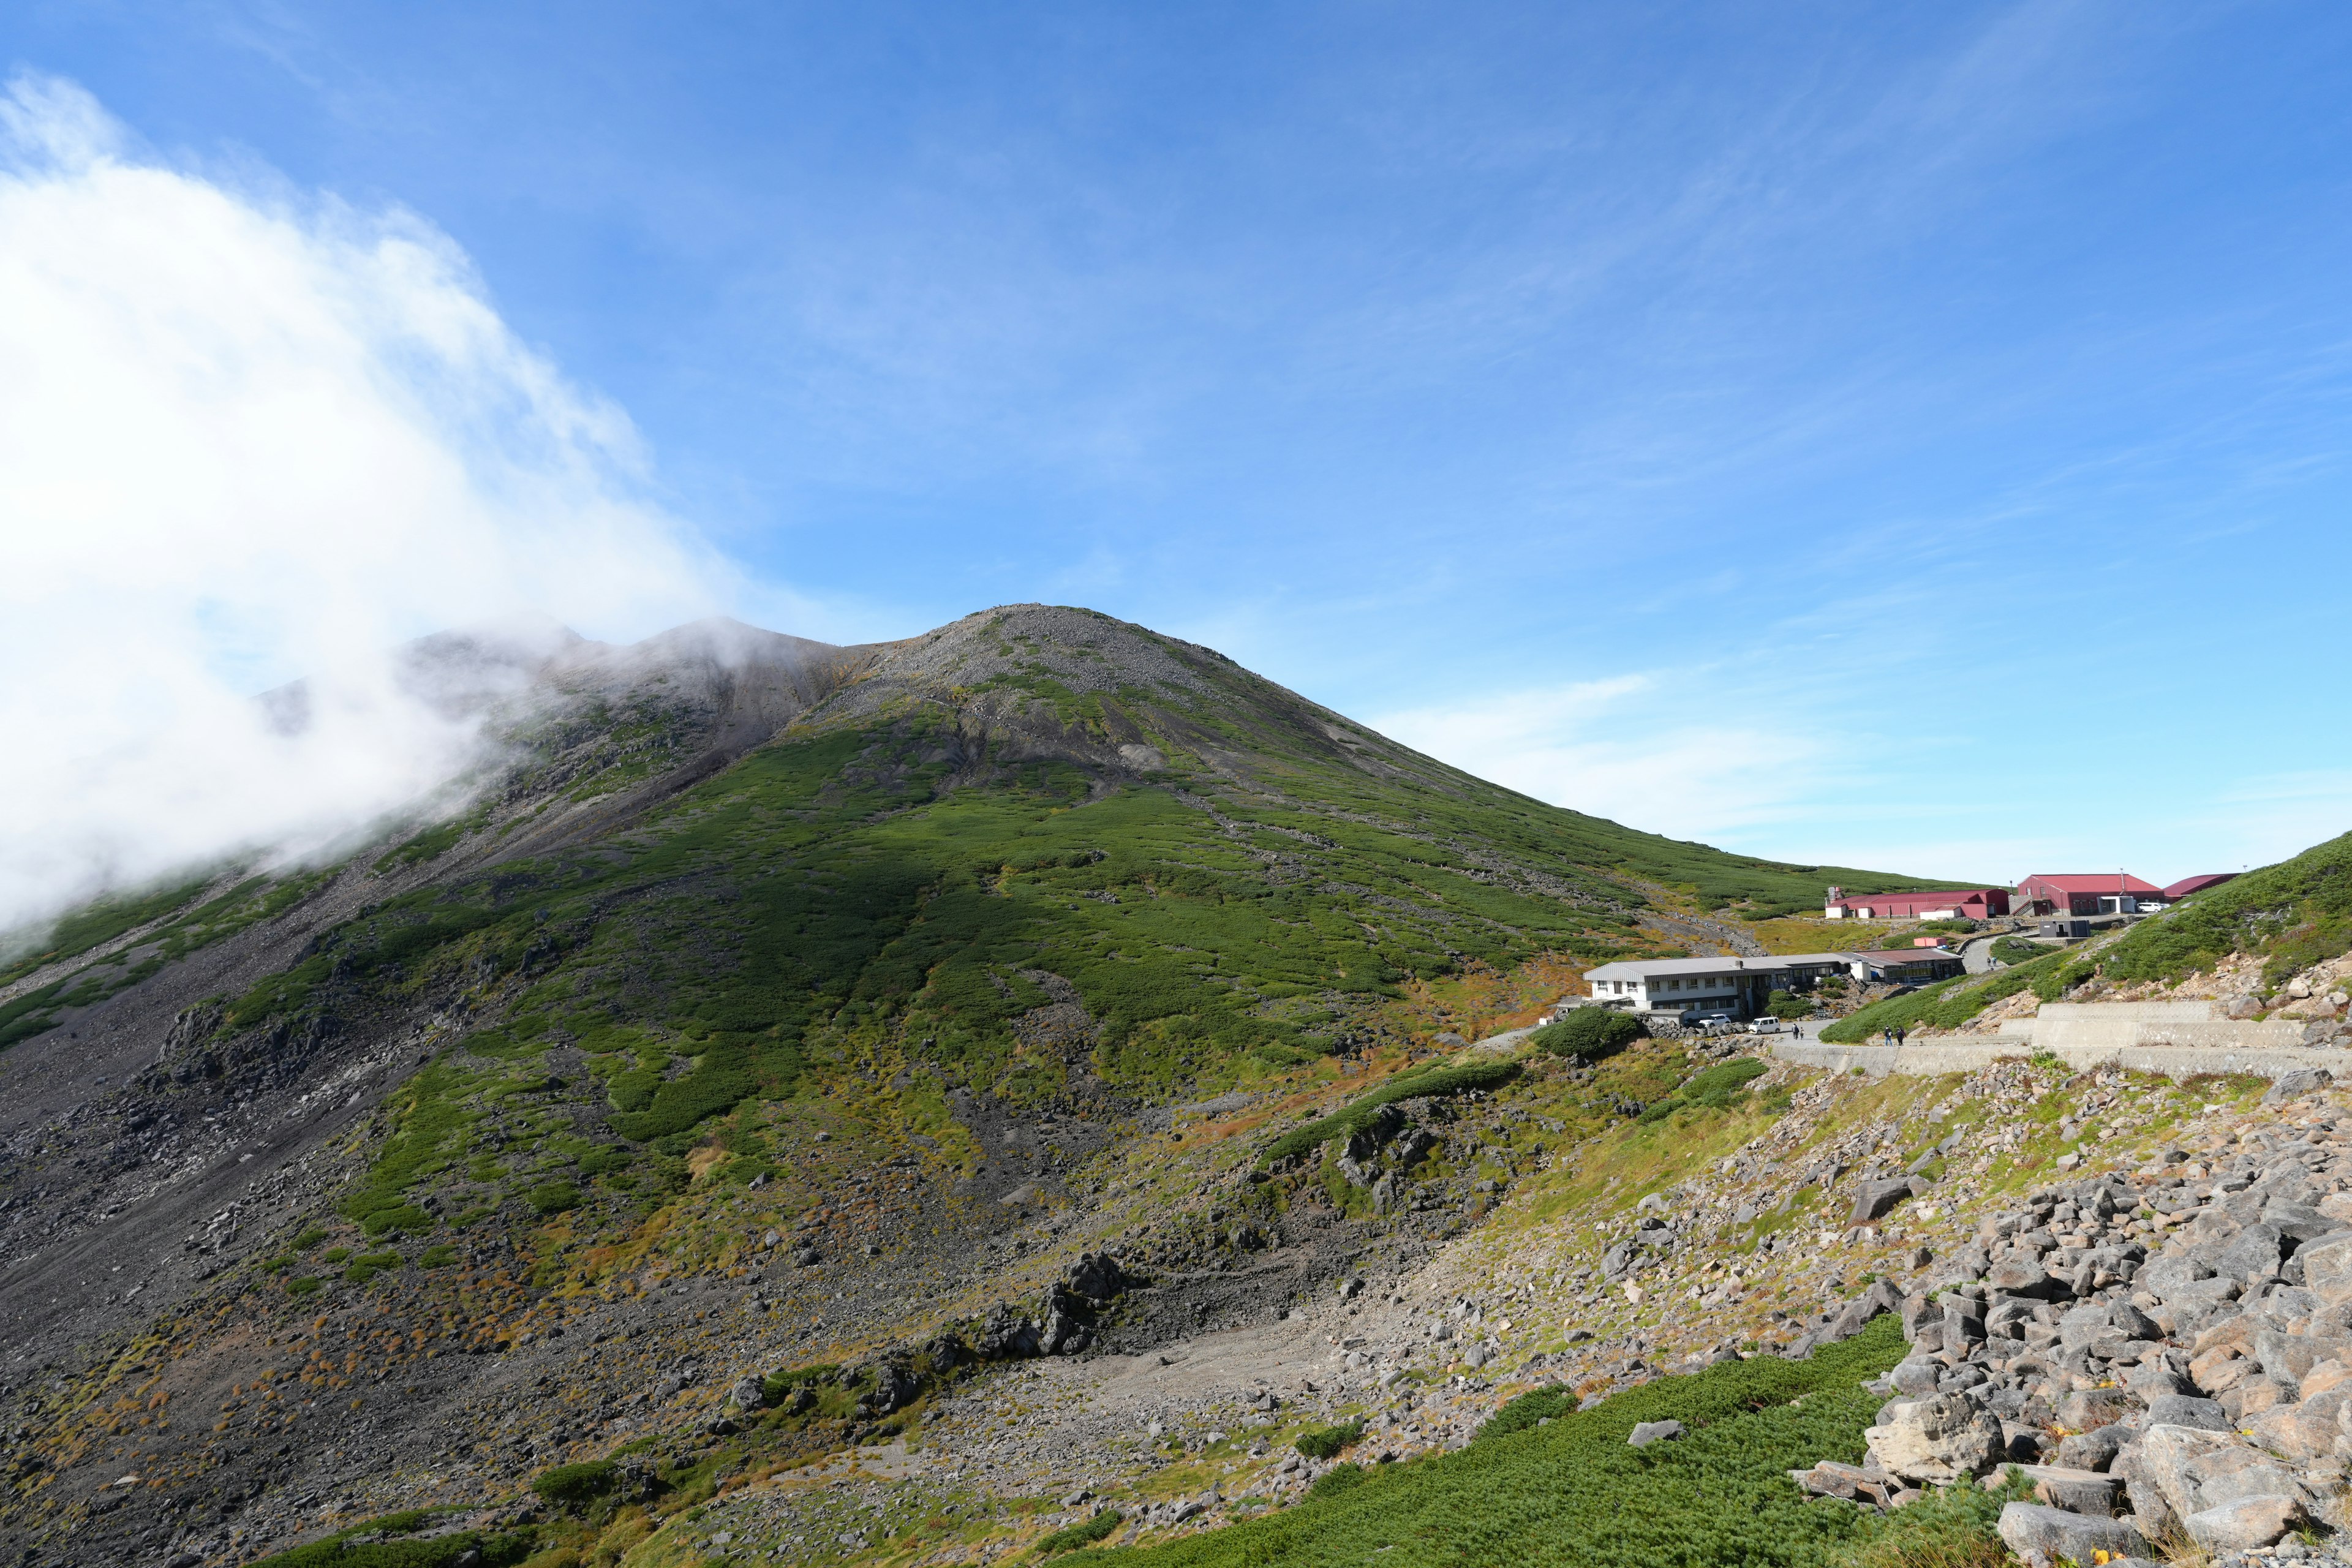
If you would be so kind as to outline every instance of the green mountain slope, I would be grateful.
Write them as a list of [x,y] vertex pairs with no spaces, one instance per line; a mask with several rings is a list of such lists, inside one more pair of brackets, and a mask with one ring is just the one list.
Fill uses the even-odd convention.
[[[1476,961],[1504,969],[1547,951],[1601,961],[1635,934],[1645,883],[1692,886],[1770,903],[1810,889],[1822,874],[1682,845],[1526,799],[1416,755],[1205,652],[1082,611],[998,611],[890,650],[760,750],[614,837],[552,854],[500,858],[395,898],[328,935],[301,967],[256,988],[226,1010],[226,1030],[277,1028],[467,975],[530,972],[533,983],[495,1036],[502,1056],[577,1044],[613,1089],[614,1129],[634,1142],[674,1138],[751,1093],[787,1093],[811,1058],[887,1055],[972,1082],[1052,1094],[1073,1066],[1122,1089],[1241,1080],[1328,1052],[1398,984]],[[1025,1047],[1017,1020],[1059,1002],[1084,1010],[1078,1035]]]
[[[404,1497],[467,1495],[509,1482],[568,1444],[610,1445],[653,1373],[591,1363],[529,1394],[499,1384],[499,1357],[599,1311],[656,1310],[664,1282],[766,1279],[778,1294],[748,1305],[786,1362],[846,1359],[1043,1286],[1018,1260],[1066,1208],[1137,1215],[1174,1103],[1245,1086],[1283,1116],[1349,1091],[1344,1062],[1389,1068],[1429,1043],[1407,1002],[1422,982],[1566,955],[1580,963],[1657,943],[1652,911],[1807,906],[1825,881],[1883,888],[1916,879],[1753,861],[1539,804],[1423,757],[1198,647],[1085,611],[1018,605],[894,645],[835,649],[736,627],[687,628],[637,650],[569,647],[534,675],[544,701],[509,724],[513,752],[462,816],[410,827],[331,868],[195,885],[91,911],[21,969],[6,1069],[88,1073],[87,1104],[21,1095],[3,1132],[35,1152],[11,1171],[10,1331],[35,1347],[99,1345],[103,1356],[41,1442],[47,1480],[0,1519],[75,1522],[74,1488],[132,1463],[173,1489],[263,1488],[310,1454],[374,1481],[394,1450],[444,1479],[397,1483]],[[1182,1205],[1156,1250],[1198,1272],[1158,1333],[1235,1299],[1219,1279],[1284,1222],[1270,1186],[1217,1199],[1196,1172],[1152,1199]],[[153,1355],[210,1422],[147,1432],[114,1409]],[[161,1271],[150,1294],[78,1316],[75,1293]],[[802,1442],[838,1444],[855,1417],[830,1384]],[[296,1411],[252,1392],[297,1368],[320,1395]],[[1344,1266],[1349,1241],[1298,1242],[1302,1280]],[[721,1331],[699,1308],[669,1324],[681,1342]]]

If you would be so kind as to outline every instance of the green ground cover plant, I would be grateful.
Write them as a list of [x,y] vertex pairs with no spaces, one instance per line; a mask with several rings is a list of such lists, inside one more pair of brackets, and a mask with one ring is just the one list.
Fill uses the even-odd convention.
[[610,1491],[618,1483],[618,1465],[611,1459],[596,1459],[552,1468],[534,1477],[530,1484],[534,1492],[551,1503],[568,1508],[580,1508]]
[[1116,1510],[1104,1508],[1087,1520],[1051,1533],[1040,1540],[1034,1549],[1034,1555],[1044,1557],[1090,1545],[1105,1539],[1116,1531],[1123,1521],[1123,1516]]
[[537,1538],[530,1531],[494,1533],[469,1531],[420,1540],[359,1542],[349,1537],[368,1532],[368,1526],[257,1560],[253,1568],[452,1568],[463,1559],[482,1568],[513,1568],[534,1553]]
[[1587,1006],[1572,1010],[1567,1016],[1539,1028],[1529,1037],[1530,1045],[1550,1054],[1591,1062],[1627,1047],[1643,1036],[1643,1025],[1627,1013],[1612,1008]]
[[1484,1062],[1404,1071],[1394,1076],[1378,1089],[1329,1115],[1285,1133],[1269,1144],[1261,1158],[1263,1164],[1310,1151],[1333,1139],[1350,1134],[1364,1126],[1381,1107],[1402,1100],[1496,1089],[1516,1078],[1520,1068],[1515,1062]]
[[1645,1107],[1638,1120],[1652,1123],[1683,1109],[1728,1110],[1746,1095],[1745,1086],[1769,1070],[1767,1064],[1759,1058],[1742,1057],[1707,1068],[1691,1077],[1675,1094]]
[[0,985],[8,984],[45,964],[73,958],[188,904],[202,891],[208,879],[201,879],[144,892],[103,897],[59,919],[42,940],[29,943],[0,967]]
[[1315,1459],[1331,1459],[1362,1437],[1365,1424],[1359,1419],[1302,1433],[1295,1439],[1294,1447],[1304,1457]]
[[[1507,1405],[1464,1451],[1372,1469],[1339,1495],[1311,1499],[1273,1516],[1149,1548],[1093,1552],[1067,1562],[1195,1568],[1278,1563],[1285,1564],[1523,1563],[1578,1568],[1649,1568],[1663,1562],[1685,1568],[1830,1568],[1914,1531],[1923,1542],[1988,1538],[2000,1501],[1943,1500],[1927,1512],[1880,1516],[1807,1499],[1784,1473],[1827,1458],[1857,1462],[1879,1401],[1857,1385],[1901,1359],[1900,1327],[1891,1316],[1879,1319],[1855,1338],[1797,1363],[1764,1356],[1642,1384],[1580,1413],[1570,1390],[1545,1390]],[[1691,1428],[1685,1438],[1635,1450],[1625,1440],[1635,1423],[1671,1417]]]
[[2013,966],[2046,955],[2051,950],[2034,942],[2018,937],[2005,935],[1994,940],[1989,949],[1991,958],[2003,964]]
[[1311,1484],[1307,1494],[1308,1500],[1328,1500],[1353,1489],[1367,1478],[1368,1472],[1360,1464],[1350,1461],[1334,1467]]
[[1829,1043],[1868,1043],[1887,1028],[1948,1030],[1958,1026],[1992,1004],[2029,988],[2043,1001],[2053,1001],[2095,972],[2092,959],[2063,950],[1990,973],[1961,976],[1924,986],[1917,991],[1875,1003],[1822,1028],[1819,1038]]
[[2104,974],[2117,981],[2178,981],[2237,952],[2266,954],[2264,981],[2274,988],[2299,970],[2352,950],[2352,834],[2347,834],[2201,893],[2132,929],[2107,952],[2101,965]]

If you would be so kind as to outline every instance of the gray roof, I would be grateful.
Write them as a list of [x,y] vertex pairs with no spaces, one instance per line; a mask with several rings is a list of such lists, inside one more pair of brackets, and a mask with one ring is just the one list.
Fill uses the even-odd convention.
[[1627,980],[1690,975],[1762,973],[1805,965],[1831,965],[1850,966],[1857,955],[1848,952],[1820,952],[1761,957],[1725,956],[1706,958],[1618,961],[1584,973],[1586,980]]

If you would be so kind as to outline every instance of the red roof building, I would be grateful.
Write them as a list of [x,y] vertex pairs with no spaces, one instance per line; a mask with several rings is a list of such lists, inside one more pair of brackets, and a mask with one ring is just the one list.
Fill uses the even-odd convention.
[[1824,914],[1829,919],[1905,920],[1955,917],[1980,920],[2010,914],[2011,898],[2008,889],[1992,888],[1864,894],[1848,894],[1841,888],[1832,887],[1825,900]]
[[1867,980],[1917,984],[1950,978],[1964,973],[1965,966],[1961,955],[1940,948],[1914,948],[1904,950],[1858,951],[1853,957],[1864,967]]
[[2020,913],[2084,915],[2129,911],[2117,900],[2164,899],[2166,890],[2145,880],[2118,872],[2089,874],[2047,874],[2028,877],[2020,883],[2017,891]]
[[2182,879],[2163,888],[2162,897],[2168,900],[2176,900],[2234,879],[2238,873],[2220,873],[2193,876]]

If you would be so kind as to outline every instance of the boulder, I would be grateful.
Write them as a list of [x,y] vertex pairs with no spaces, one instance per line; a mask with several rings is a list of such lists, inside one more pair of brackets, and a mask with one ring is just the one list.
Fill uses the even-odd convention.
[[1654,1443],[1677,1439],[1685,1435],[1685,1428],[1679,1420],[1666,1419],[1661,1421],[1640,1423],[1633,1427],[1628,1438],[1629,1447],[1644,1447]]
[[2151,1401],[2163,1396],[2193,1394],[2195,1386],[2160,1360],[2154,1360],[2122,1369],[2121,1380],[2124,1385],[2144,1401]]
[[2012,1255],[1991,1264],[1986,1277],[1987,1286],[1997,1293],[2044,1301],[2055,1300],[2073,1294],[2067,1283],[2051,1275],[2038,1259]]
[[2331,1336],[2290,1333],[2277,1329],[2258,1327],[2252,1337],[2252,1357],[2273,1382],[2299,1388],[2303,1377],[2320,1363],[2352,1358],[2352,1342]]
[[2060,1440],[2054,1458],[2057,1466],[2084,1472],[2100,1472],[2108,1469],[2117,1453],[2132,1436],[2128,1428],[2111,1424],[2090,1431],[2074,1433]]
[[2114,1388],[2095,1388],[2070,1393],[2059,1401],[2057,1411],[2058,1424],[2071,1430],[2085,1432],[2121,1421],[2135,1412],[2137,1404],[2126,1391]]
[[2210,1313],[2234,1300],[2241,1293],[2242,1287],[2238,1279],[2210,1275],[2200,1280],[2170,1288],[2162,1298],[2164,1304],[2177,1313],[2184,1310]]
[[2291,1070],[2280,1076],[2263,1098],[2262,1104],[2273,1105],[2319,1093],[2333,1081],[2333,1075],[2326,1068]]
[[1788,1471],[1790,1479],[1810,1494],[1882,1505],[1894,1489],[1894,1479],[1868,1468],[1824,1460],[1807,1470]]
[[2137,1465],[2173,1514],[2185,1521],[2194,1514],[2242,1498],[2270,1495],[2301,1498],[2302,1489],[2294,1475],[2272,1456],[2231,1434],[2169,1426],[2151,1426],[2141,1436]]
[[1947,1297],[1944,1303],[1942,1342],[1945,1351],[1963,1355],[1970,1345],[1987,1338],[1981,1304],[1971,1297],[1954,1295]]
[[1897,1364],[1887,1375],[1887,1382],[1899,1393],[1914,1396],[1923,1396],[1934,1394],[1943,1369],[1937,1362],[1926,1359],[1908,1359]]
[[2035,1302],[2028,1299],[2012,1296],[2001,1296],[1994,1300],[1985,1315],[1986,1332],[1991,1337],[2011,1340],[2022,1339],[2024,1326],[2032,1321]]
[[2352,1386],[2352,1363],[2337,1359],[2318,1363],[2305,1373],[2301,1381],[2302,1392],[2306,1399],[2324,1394]]
[[2217,1347],[2228,1346],[2250,1354],[2256,1324],[2241,1312],[2213,1319],[2199,1331],[2189,1346],[2192,1357],[2201,1357]]
[[1874,1283],[1864,1295],[1847,1303],[1823,1332],[1824,1337],[1842,1342],[1858,1333],[1872,1320],[1889,1311],[1898,1310],[1905,1305],[1901,1292],[1890,1282],[1883,1279]]
[[2182,1524],[2192,1542],[2210,1552],[2240,1552],[2272,1545],[2305,1521],[2305,1510],[2298,1498],[2279,1494],[2262,1494],[2237,1499],[2187,1516]]
[[2059,1324],[2060,1344],[2067,1352],[2084,1350],[2112,1331],[2111,1309],[2105,1305],[2084,1305],[2068,1310],[2061,1317]]
[[1999,1534],[2013,1553],[2027,1562],[2090,1563],[2099,1560],[2095,1554],[2104,1552],[2110,1557],[2142,1554],[2151,1549],[2137,1529],[2115,1520],[2078,1514],[2047,1505],[2011,1501],[2004,1507],[1998,1524]]
[[2110,1473],[2123,1479],[2129,1513],[2143,1533],[2155,1540],[2175,1531],[2178,1522],[2149,1474],[2139,1440],[2126,1445],[2111,1465]]
[[1910,1177],[1863,1182],[1859,1186],[1848,1222],[1850,1226],[1860,1226],[1878,1219],[1893,1210],[1901,1201],[1913,1195],[1914,1186]]
[[2231,1427],[2222,1406],[2216,1401],[2180,1394],[2161,1394],[2149,1400],[2147,1420],[2149,1426],[2166,1425],[2215,1432],[2227,1432]]
[[972,1347],[981,1359],[992,1361],[1038,1355],[1040,1343],[1037,1327],[1024,1315],[1016,1314],[1008,1305],[1001,1303],[994,1307],[972,1337]]
[[2214,1278],[2211,1268],[2189,1254],[2184,1253],[2153,1259],[2144,1266],[2135,1277],[2134,1285],[2168,1301],[2174,1291],[2192,1283]]
[[1864,1432],[1870,1453],[1881,1468],[1908,1480],[1946,1482],[1990,1468],[2005,1450],[2000,1419],[1963,1394],[1940,1394],[1923,1398],[1892,1401],[1879,1412],[1879,1423]]
[[2062,1464],[2020,1466],[2020,1470],[2032,1482],[2037,1500],[2072,1512],[2105,1518],[2114,1517],[2116,1500],[2123,1486],[2122,1478]]
[[2195,1252],[2222,1278],[2238,1280],[2274,1271],[2284,1254],[2284,1238],[2277,1227],[2257,1221],[2225,1239],[2199,1244]]
[[858,1403],[876,1415],[887,1415],[912,1402],[920,1392],[920,1380],[905,1365],[887,1362],[875,1368],[875,1386]]
[[757,1375],[746,1375],[734,1382],[730,1390],[730,1398],[738,1408],[744,1411],[753,1411],[761,1408],[767,1403],[764,1381]]
[[1134,1282],[1113,1256],[1105,1252],[1083,1254],[1071,1268],[1066,1277],[1067,1289],[1097,1307],[1103,1306],[1120,1294]]
[[2276,1405],[2254,1417],[2249,1428],[2256,1441],[2290,1459],[2312,1461],[2331,1453],[2340,1431],[2338,1417],[2347,1402],[2343,1394],[2321,1395],[2308,1401]]
[[2288,1199],[2272,1201],[2262,1210],[2261,1222],[2277,1229],[2283,1236],[2298,1247],[2336,1233],[2341,1228],[2339,1223],[2306,1202]]
[[2331,1306],[2352,1300],[2352,1232],[2338,1232],[2316,1239],[2299,1247],[2295,1255],[2303,1268],[2305,1287]]

